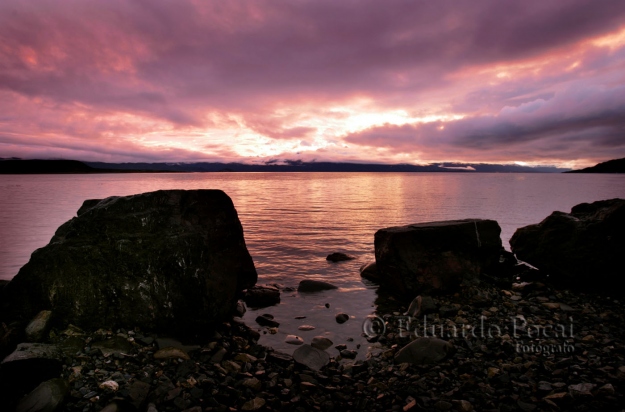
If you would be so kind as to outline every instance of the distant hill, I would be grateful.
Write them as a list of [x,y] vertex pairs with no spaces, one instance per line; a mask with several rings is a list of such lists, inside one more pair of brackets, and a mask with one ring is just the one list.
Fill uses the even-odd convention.
[[88,165],[83,162],[74,160],[52,160],[38,159],[28,160],[13,158],[8,159],[0,159],[0,174],[84,174],[107,173],[125,173],[154,172],[151,170],[139,170],[141,169],[126,170],[119,168],[99,168]]
[[317,162],[285,161],[280,163],[272,162],[261,164],[203,162],[191,163],[120,163],[84,162],[73,160],[25,160],[12,158],[10,159],[0,159],[0,174],[37,174],[106,173],[142,173],[175,172],[436,172],[459,173],[556,173],[568,170],[554,167],[534,167],[515,165],[487,164],[441,163],[425,165],[397,164],[372,164],[350,163]]
[[625,173],[625,157],[620,159],[615,159],[600,163],[594,166],[578,170],[573,170],[565,173]]

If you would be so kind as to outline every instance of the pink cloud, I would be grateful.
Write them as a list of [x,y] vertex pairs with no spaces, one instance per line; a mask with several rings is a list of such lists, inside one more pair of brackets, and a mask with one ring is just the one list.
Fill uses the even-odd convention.
[[[278,142],[301,140],[303,148],[322,135],[330,145],[298,156],[367,161],[366,147],[383,147],[392,162],[394,155],[417,153],[421,159],[475,159],[479,157],[522,160],[550,158],[562,160],[609,157],[622,152],[620,111],[625,53],[622,45],[614,49],[594,47],[586,41],[625,28],[625,3],[617,1],[593,2],[589,0],[533,3],[489,0],[464,4],[452,1],[426,2],[390,1],[337,2],[328,0],[286,1],[155,1],[145,2],[40,0],[31,2],[3,2],[0,7],[0,152],[29,156],[44,146],[89,160],[162,158],[176,160],[211,158],[237,159],[238,129]],[[344,136],[343,131],[323,131],[324,119],[335,121],[341,116],[323,112],[330,106],[348,106],[355,98],[371,101],[378,111],[401,110],[414,115],[445,110],[466,115],[465,119],[446,123],[443,131],[438,123],[379,126]],[[141,144],[141,138],[150,139],[164,129],[174,132],[210,130],[202,149]],[[501,65],[536,64],[550,60],[541,71],[531,72],[531,68],[493,85],[483,72]],[[222,131],[233,139],[229,147],[214,148],[211,139]],[[574,69],[564,69],[561,62],[568,58],[580,60]],[[351,145],[349,150],[334,151],[345,142]]]

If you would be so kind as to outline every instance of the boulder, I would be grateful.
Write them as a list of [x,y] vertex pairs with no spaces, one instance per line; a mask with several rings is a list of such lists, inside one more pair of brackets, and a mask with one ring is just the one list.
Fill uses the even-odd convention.
[[622,257],[625,253],[625,199],[612,199],[589,204],[585,203],[573,207],[570,213],[554,212],[540,223],[517,229],[510,241],[511,248],[518,258],[536,267],[542,272],[547,272],[550,276],[550,280],[568,287],[582,287],[586,289],[599,289],[614,292],[616,288],[618,280],[625,272],[625,262]]
[[35,251],[28,262],[5,288],[2,312],[5,319],[29,320],[41,310],[52,310],[56,318],[89,329],[105,328],[112,329],[120,328],[131,329],[138,325],[147,330],[182,335],[198,335],[228,316],[235,307],[237,293],[256,284],[257,275],[253,262],[245,246],[242,227],[230,198],[220,190],[167,190],[122,197],[110,197],[100,201],[90,200],[81,207],[79,215],[61,226],[48,245]]
[[327,282],[312,280],[303,280],[299,283],[297,291],[301,293],[316,292],[327,290],[337,289],[337,286],[331,284]]
[[250,307],[255,308],[261,308],[271,306],[280,303],[280,290],[273,286],[257,286],[250,288],[245,292],[244,299],[245,303]]
[[467,219],[463,220],[424,223],[381,229],[376,232],[374,243],[377,268],[381,284],[397,295],[405,299],[412,299],[415,295],[438,292],[442,293],[456,290],[465,279],[475,279],[487,269],[497,265],[503,248],[500,236],[501,229],[495,220]]
[[420,365],[427,364],[434,364],[439,362],[451,355],[454,351],[454,346],[449,342],[433,337],[421,337],[411,342],[399,350],[395,356],[395,363],[408,363]]

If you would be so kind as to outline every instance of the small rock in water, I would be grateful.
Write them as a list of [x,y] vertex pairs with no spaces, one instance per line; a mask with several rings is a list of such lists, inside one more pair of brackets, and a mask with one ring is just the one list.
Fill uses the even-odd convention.
[[318,349],[323,350],[327,349],[333,345],[333,342],[329,339],[322,336],[317,336],[312,339],[311,346]]
[[312,280],[302,280],[298,286],[298,292],[302,293],[317,292],[327,290],[338,289],[338,287],[327,282]]
[[294,319],[298,320],[302,319],[304,319],[307,317],[305,316],[295,316]]
[[344,313],[340,313],[335,316],[335,318],[337,323],[342,324],[348,321],[350,316]]
[[355,259],[355,257],[339,252],[329,254],[326,258],[326,260],[333,262],[335,262],[351,260]]
[[302,338],[298,336],[294,335],[287,335],[285,339],[285,342],[289,344],[298,345],[302,345],[304,342]]
[[273,327],[278,327],[279,323],[270,318],[266,315],[263,315],[259,316],[255,319],[258,324],[262,326]]
[[345,349],[341,351],[340,352],[341,357],[349,359],[353,359],[356,358],[357,354],[357,351]]
[[256,308],[271,306],[280,303],[280,292],[278,288],[271,286],[254,286],[246,290],[245,294],[244,299],[248,306]]
[[315,327],[311,325],[302,325],[298,327],[299,330],[304,331],[310,331],[315,329]]

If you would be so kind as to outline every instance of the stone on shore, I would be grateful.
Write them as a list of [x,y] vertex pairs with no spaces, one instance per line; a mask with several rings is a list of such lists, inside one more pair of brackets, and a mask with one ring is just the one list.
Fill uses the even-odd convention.
[[14,352],[7,356],[0,365],[0,399],[16,399],[37,387],[41,382],[59,377],[62,371],[63,359],[63,354],[59,347],[51,344],[31,343],[23,343],[18,345]]
[[375,235],[375,255],[381,283],[394,293],[405,299],[410,299],[416,295],[432,292],[448,292],[457,290],[463,281],[476,278],[487,269],[498,264],[502,248],[500,236],[501,229],[495,220],[467,219],[463,220],[423,223],[397,227],[392,227],[378,230]]
[[30,322],[27,326],[25,330],[26,338],[28,342],[40,342],[44,339],[50,328],[50,323],[52,312],[48,310],[43,310],[36,315]]
[[313,370],[319,370],[329,363],[330,357],[328,353],[322,350],[313,347],[307,344],[304,344],[294,351],[293,355],[293,359],[298,363],[308,367]]
[[437,338],[429,337],[422,337],[413,341],[402,348],[397,352],[394,359],[396,364],[407,363],[421,365],[438,363],[453,353],[455,347],[451,343]]
[[331,284],[327,282],[320,281],[314,280],[301,280],[298,286],[298,292],[302,293],[316,292],[328,290],[338,289],[337,286]]
[[297,345],[301,345],[305,342],[304,341],[301,337],[294,335],[287,335],[285,339],[285,343],[290,344]]
[[326,258],[326,260],[333,262],[337,262],[351,260],[355,259],[355,257],[346,254],[341,252],[330,253]]
[[51,309],[57,318],[86,329],[119,328],[131,329],[138,325],[153,331],[183,335],[198,335],[220,321],[225,320],[235,307],[237,292],[255,285],[257,275],[253,262],[246,248],[241,225],[231,200],[224,192],[217,190],[165,190],[128,196],[86,201],[78,215],[59,227],[49,244],[33,253],[30,260],[5,288],[1,311],[3,320],[27,321],[43,309]]
[[429,296],[423,296],[419,295],[414,299],[409,306],[408,310],[403,314],[411,317],[420,317],[427,314],[435,312],[438,309],[433,299]]
[[16,408],[16,412],[53,412],[59,409],[69,391],[69,384],[65,379],[59,378],[55,378],[42,383],[26,396],[20,400]]
[[625,272],[625,261],[623,257],[625,250],[625,199],[612,199],[589,204],[585,203],[574,206],[570,213],[555,211],[540,223],[517,229],[510,241],[511,248],[518,258],[550,274],[550,281],[569,287],[580,287],[613,292],[617,282]]
[[330,348],[333,344],[333,342],[329,339],[322,336],[317,336],[313,338],[311,342],[311,346],[320,350],[324,350]]
[[250,307],[255,308],[261,308],[271,306],[280,303],[280,293],[279,289],[273,286],[257,286],[250,288],[245,292],[244,299],[245,303]]

